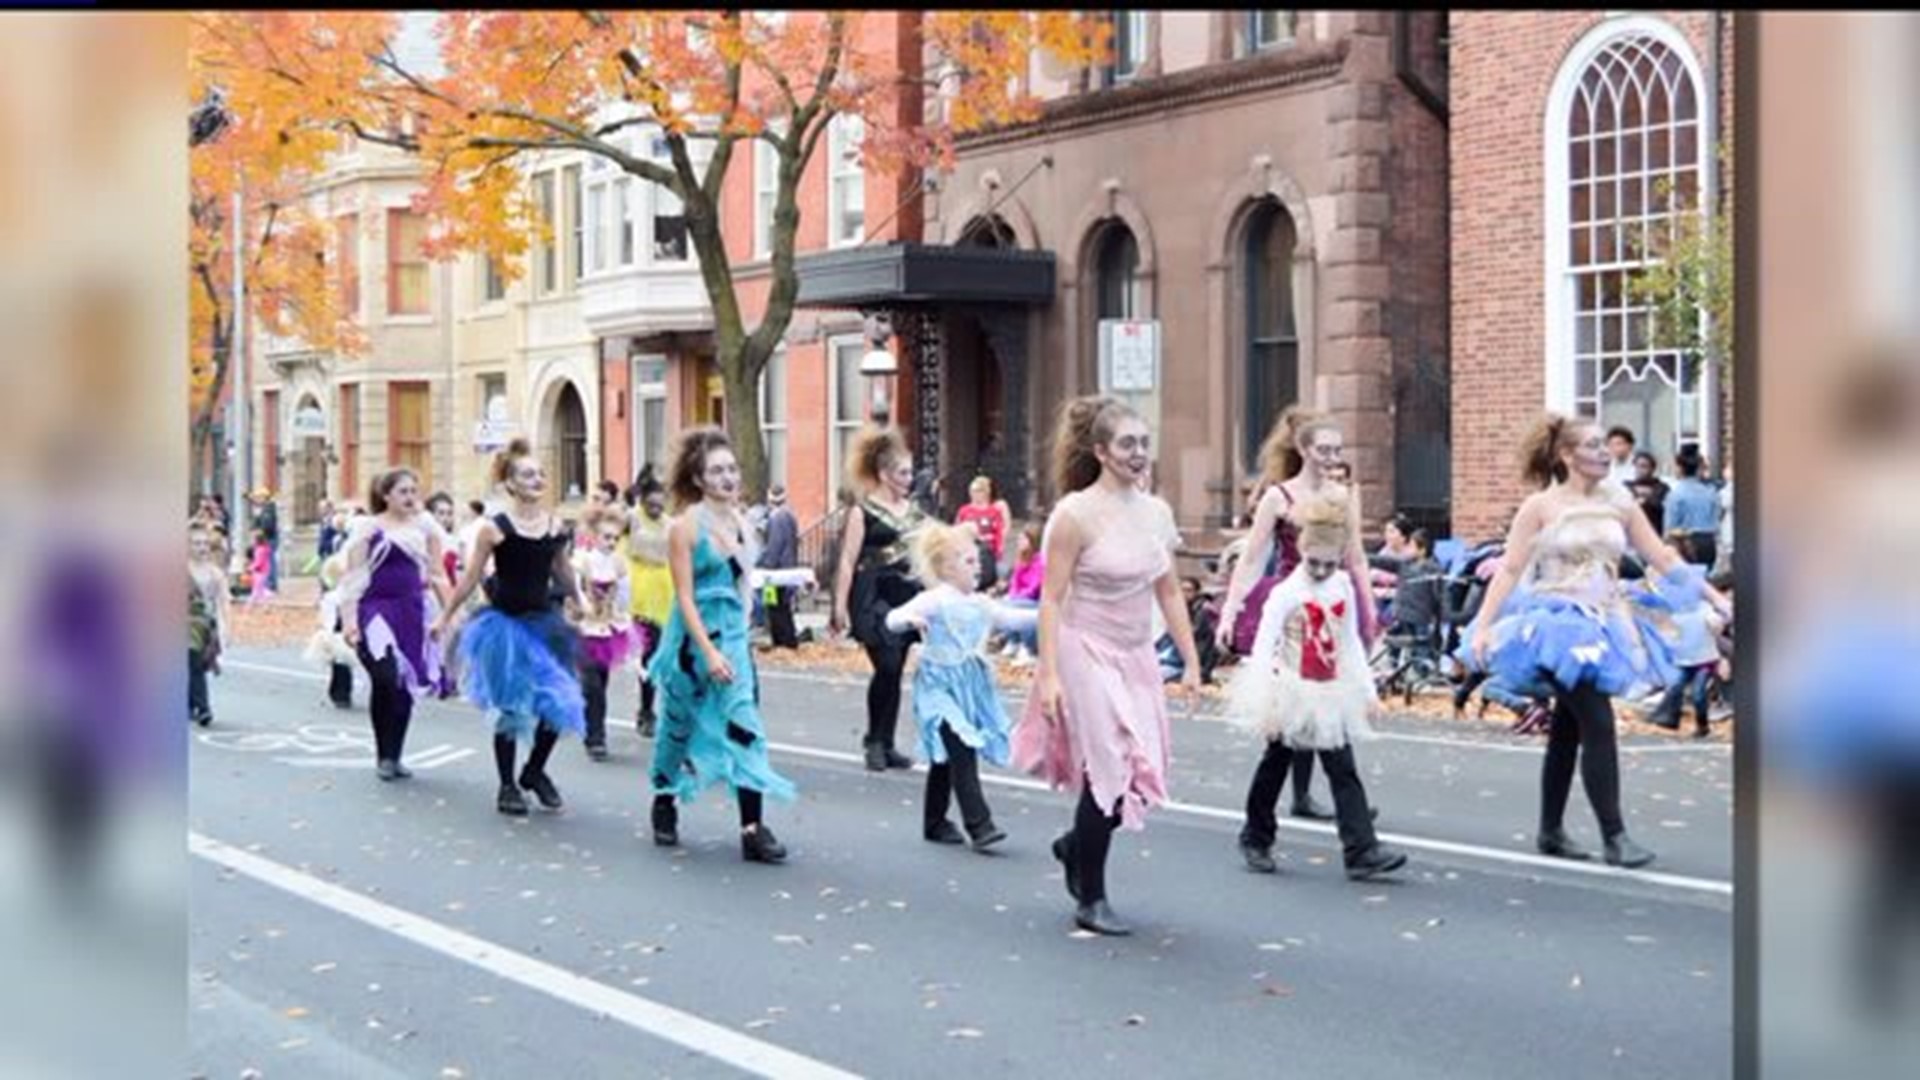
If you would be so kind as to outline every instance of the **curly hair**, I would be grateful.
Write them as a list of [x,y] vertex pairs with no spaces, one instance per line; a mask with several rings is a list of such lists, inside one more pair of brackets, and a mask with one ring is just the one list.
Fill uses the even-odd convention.
[[1279,483],[1298,474],[1304,466],[1305,461],[1302,449],[1321,431],[1341,432],[1338,422],[1329,414],[1298,405],[1293,405],[1284,410],[1277,419],[1260,449],[1259,455],[1265,484]]
[[700,482],[709,455],[716,449],[732,449],[731,442],[726,433],[718,427],[706,426],[690,429],[683,433],[675,447],[669,472],[668,488],[678,511],[701,501],[705,497]]
[[939,572],[946,561],[977,547],[976,536],[970,527],[930,523],[918,530],[911,548],[911,564],[914,577],[928,587],[944,581]]
[[1063,495],[1091,486],[1100,476],[1101,467],[1095,449],[1111,441],[1121,422],[1130,419],[1141,419],[1138,411],[1116,398],[1105,396],[1084,396],[1069,400],[1062,407],[1056,423],[1053,446],[1054,476],[1059,493]]
[[514,463],[521,459],[534,456],[531,445],[525,437],[516,437],[504,448],[495,454],[490,469],[490,478],[495,486],[504,485],[512,475]]
[[879,428],[869,427],[861,432],[852,448],[848,463],[849,477],[855,490],[872,490],[880,485],[883,472],[894,463],[911,454],[906,441],[899,429],[892,427]]
[[1567,470],[1560,458],[1561,451],[1576,444],[1578,432],[1593,425],[1591,420],[1568,417],[1558,413],[1548,413],[1537,422],[1522,442],[1521,449],[1522,478],[1532,486],[1543,489],[1567,478]]

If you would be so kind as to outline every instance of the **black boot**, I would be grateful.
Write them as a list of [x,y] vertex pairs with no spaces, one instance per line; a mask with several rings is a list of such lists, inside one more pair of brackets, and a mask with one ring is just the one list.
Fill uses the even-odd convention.
[[640,737],[650,739],[654,737],[656,728],[656,716],[651,708],[643,707],[637,717],[637,731]]
[[667,847],[676,847],[679,843],[677,831],[677,804],[671,796],[657,796],[652,806],[651,817],[654,843],[658,846]]
[[504,784],[500,787],[497,799],[497,808],[499,812],[506,815],[523,817],[528,815],[529,808],[517,785],[511,784]]
[[982,826],[977,828],[968,827],[972,849],[977,852],[984,852],[1005,840],[1008,836],[990,820]]
[[1075,915],[1075,923],[1083,929],[1099,934],[1110,936],[1126,936],[1132,933],[1131,928],[1119,919],[1104,898],[1090,903],[1083,903],[1077,909]]
[[562,809],[564,805],[560,792],[543,770],[535,772],[530,763],[519,775],[519,786],[535,793],[543,808],[550,811],[557,811]]
[[1407,861],[1407,854],[1377,842],[1360,856],[1348,862],[1346,866],[1346,874],[1349,879],[1357,881],[1370,879],[1380,874],[1389,873],[1402,867]]
[[865,745],[865,766],[868,771],[885,772],[889,764],[886,748],[878,743],[870,741]]
[[893,769],[910,769],[913,764],[913,760],[889,746],[884,748],[884,763],[886,768]]
[[1051,847],[1052,854],[1063,866],[1065,878],[1065,886],[1071,897],[1077,902],[1080,898],[1080,884],[1076,862],[1072,856],[1072,835],[1070,831],[1056,838]]
[[1559,858],[1577,861],[1591,860],[1592,853],[1574,844],[1563,829],[1556,828],[1551,830],[1543,830],[1536,836],[1536,847],[1541,854]]
[[1239,844],[1241,853],[1248,869],[1254,872],[1269,874],[1277,873],[1278,868],[1271,851],[1271,847],[1259,845],[1243,838]]
[[764,824],[759,824],[753,828],[742,832],[742,847],[743,857],[746,861],[773,864],[784,862],[788,854],[784,847]]
[[1631,869],[1647,865],[1654,861],[1655,857],[1654,853],[1639,846],[1623,830],[1604,840],[1604,856],[1607,863],[1614,866]]
[[966,838],[950,820],[942,819],[932,825],[926,826],[923,831],[924,838],[930,842],[956,845],[966,843]]

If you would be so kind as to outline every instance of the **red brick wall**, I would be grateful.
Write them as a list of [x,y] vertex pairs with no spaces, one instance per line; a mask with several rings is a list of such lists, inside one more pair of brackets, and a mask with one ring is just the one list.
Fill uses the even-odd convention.
[[[1604,19],[1595,11],[1524,13],[1455,11],[1450,16],[1451,170],[1451,300],[1453,525],[1457,535],[1477,538],[1495,534],[1526,492],[1518,476],[1517,444],[1527,427],[1543,414],[1545,401],[1544,222],[1545,113],[1551,85],[1572,45]],[[1682,30],[1705,69],[1710,69],[1711,16],[1703,12],[1652,12]],[[1721,141],[1731,138],[1732,36],[1729,26],[1723,34]]]

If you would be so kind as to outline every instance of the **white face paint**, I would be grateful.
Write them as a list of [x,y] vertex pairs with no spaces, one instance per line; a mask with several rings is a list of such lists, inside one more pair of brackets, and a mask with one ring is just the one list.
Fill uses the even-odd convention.
[[740,493],[741,473],[732,450],[725,447],[716,447],[706,454],[700,477],[700,485],[703,493],[711,497],[716,497],[730,503],[736,501]]
[[1344,566],[1343,552],[1337,549],[1327,548],[1302,549],[1302,560],[1310,579],[1317,583],[1326,581]]
[[902,455],[882,469],[881,478],[890,496],[897,500],[906,498],[912,493],[914,474],[912,455]]
[[1342,434],[1336,430],[1323,428],[1315,431],[1311,441],[1301,448],[1302,457],[1323,479],[1342,480],[1337,467],[1343,462],[1344,442]]
[[1152,463],[1152,437],[1145,421],[1130,416],[1117,425],[1112,438],[1106,444],[1095,447],[1096,458],[1118,478],[1127,484],[1138,487],[1149,480]]
[[514,462],[508,480],[507,489],[517,498],[527,501],[538,501],[545,493],[547,485],[546,469],[535,457],[523,457]]
[[1605,438],[1599,428],[1591,425],[1584,425],[1574,433],[1579,440],[1571,447],[1562,451],[1562,459],[1567,467],[1570,476],[1579,476],[1598,481],[1606,478],[1609,474],[1613,459]]

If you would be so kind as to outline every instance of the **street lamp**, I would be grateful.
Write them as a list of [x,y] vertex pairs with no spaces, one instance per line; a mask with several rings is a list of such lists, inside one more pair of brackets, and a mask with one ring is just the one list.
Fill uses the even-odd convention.
[[[233,505],[237,514],[246,504],[247,484],[251,470],[250,443],[247,414],[245,310],[243,195],[240,185],[236,182],[231,208],[232,309],[228,363],[233,375],[227,427],[232,440],[230,474]],[[217,87],[210,87],[204,100],[189,114],[189,149],[199,147],[218,138],[233,126],[234,116],[226,105],[224,92]]]

